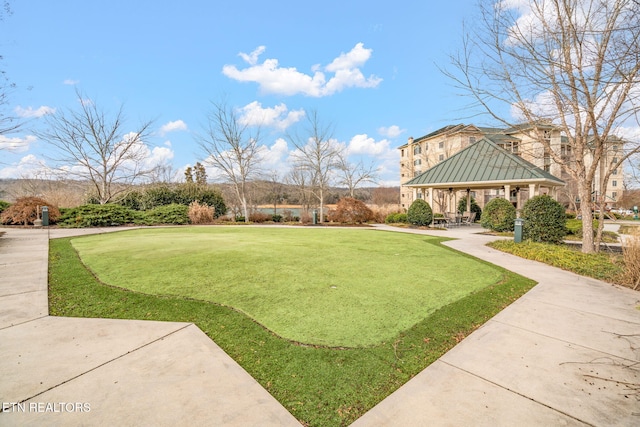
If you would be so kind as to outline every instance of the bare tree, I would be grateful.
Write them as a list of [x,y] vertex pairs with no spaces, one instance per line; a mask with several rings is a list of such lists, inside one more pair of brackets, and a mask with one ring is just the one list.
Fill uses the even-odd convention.
[[340,151],[333,137],[333,130],[331,125],[322,125],[316,111],[312,111],[307,117],[307,126],[303,135],[288,136],[295,148],[292,156],[294,167],[308,172],[311,177],[312,184],[311,189],[320,206],[320,222],[324,222],[324,206],[326,193],[333,178],[333,173],[338,165]]
[[310,200],[311,174],[302,167],[294,165],[294,166],[290,171],[285,180],[287,184],[294,186],[297,190],[297,201],[302,207],[302,212],[308,213],[310,206]]
[[545,155],[557,162],[577,182],[583,221],[583,252],[589,253],[598,249],[594,245],[592,220],[592,191],[598,172],[602,182],[628,158],[640,149],[638,141],[625,141],[624,147],[614,159],[610,154],[614,137],[625,126],[637,126],[640,109],[638,101],[640,62],[640,17],[637,0],[531,0],[517,8],[513,2],[486,0],[481,5],[481,16],[476,32],[466,34],[462,51],[451,58],[456,72],[445,72],[468,94],[495,119],[510,127],[514,125],[505,116],[505,105],[518,120],[534,124],[549,123],[559,126],[571,150],[572,162],[567,162],[558,146],[553,146],[543,133],[544,126],[531,126],[531,136],[543,146]]
[[248,199],[249,192],[248,184],[251,179],[258,177],[260,173],[261,149],[259,145],[260,137],[260,127],[250,129],[249,125],[242,122],[235,110],[223,102],[213,103],[213,109],[208,115],[208,121],[203,134],[197,136],[198,144],[208,157],[204,162],[220,172],[221,177],[229,181],[233,188],[235,196],[240,204],[245,221],[249,222]]
[[51,159],[56,165],[60,173],[78,179],[90,182],[100,203],[106,204],[138,180],[152,176],[156,166],[146,166],[145,161],[148,154],[148,148],[145,141],[150,133],[151,121],[142,123],[133,131],[125,132],[125,119],[122,105],[111,118],[92,101],[83,98],[80,92],[76,92],[80,106],[78,110],[60,110],[54,114],[45,117],[45,130],[35,132],[37,136],[55,149],[56,153]]
[[364,183],[376,183],[377,175],[378,168],[375,164],[365,165],[361,160],[357,163],[353,163],[349,162],[344,152],[338,154],[337,168],[339,172],[338,184],[346,186],[349,192],[351,198],[355,198],[355,189],[360,185]]

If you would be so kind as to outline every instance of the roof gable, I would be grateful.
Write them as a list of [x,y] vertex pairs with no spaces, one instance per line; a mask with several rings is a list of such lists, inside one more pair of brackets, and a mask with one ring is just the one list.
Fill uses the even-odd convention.
[[483,138],[477,142],[469,146],[410,180],[403,185],[410,186],[462,184],[476,183],[501,182],[544,182],[557,185],[564,185],[565,182],[527,161],[506,151],[487,138]]

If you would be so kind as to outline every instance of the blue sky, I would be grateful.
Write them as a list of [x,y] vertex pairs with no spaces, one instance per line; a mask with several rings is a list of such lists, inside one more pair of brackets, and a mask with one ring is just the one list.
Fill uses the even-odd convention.
[[322,122],[334,124],[334,137],[347,148],[353,161],[375,162],[380,168],[379,179],[382,185],[398,185],[398,148],[411,136],[418,137],[452,122],[468,121],[467,99],[460,97],[450,81],[438,69],[437,64],[448,65],[448,55],[460,46],[463,21],[473,18],[476,0],[455,0],[447,2],[416,2],[326,1],[318,4],[299,1],[185,2],[113,0],[108,2],[31,0],[10,2],[14,13],[0,22],[0,66],[16,86],[4,113],[21,116],[28,122],[19,132],[1,137],[0,178],[21,178],[46,165],[47,146],[32,134],[43,123],[41,115],[62,109],[77,108],[76,89],[101,107],[114,113],[122,103],[132,131],[140,121],[154,119],[150,161],[169,161],[178,172],[204,158],[194,141],[194,134],[201,130],[212,102],[225,98],[243,114],[263,117],[263,143],[269,151],[264,168],[284,172],[292,145],[286,145],[282,133],[301,124],[307,111],[316,110]]

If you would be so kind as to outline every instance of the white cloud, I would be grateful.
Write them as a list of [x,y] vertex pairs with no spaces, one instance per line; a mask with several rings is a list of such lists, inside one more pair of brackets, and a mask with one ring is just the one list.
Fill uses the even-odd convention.
[[302,73],[293,67],[285,68],[280,67],[277,59],[265,59],[263,63],[258,63],[259,55],[265,51],[265,47],[261,46],[249,54],[242,53],[238,54],[248,63],[250,67],[240,70],[234,65],[224,65],[222,72],[228,77],[241,82],[254,82],[258,83],[262,92],[284,95],[293,95],[300,94],[315,97],[328,96],[350,87],[370,88],[379,86],[382,79],[373,75],[368,77],[364,76],[360,69],[368,60],[371,56],[372,50],[364,48],[363,43],[358,43],[352,50],[337,57],[328,65],[324,67],[324,71],[335,74],[327,81],[321,66],[315,64],[312,68],[313,75]]
[[400,129],[400,127],[396,125],[393,125],[389,127],[382,127],[378,128],[378,133],[382,135],[383,136],[390,138],[396,138],[406,131],[406,129]]
[[161,126],[160,130],[160,134],[164,136],[167,133],[177,131],[186,131],[188,128],[185,122],[181,120],[177,120],[175,121],[171,121]]
[[299,121],[305,114],[303,109],[293,111],[289,111],[286,105],[282,103],[272,108],[263,108],[260,102],[255,101],[240,108],[241,116],[239,120],[242,124],[265,126],[274,128],[280,131],[283,131],[293,124]]
[[34,178],[38,176],[41,176],[43,171],[49,171],[45,164],[44,160],[38,158],[32,154],[28,154],[17,162],[10,165],[4,168],[0,169],[0,178],[4,179],[15,178],[13,179],[22,178]]
[[30,144],[34,143],[37,139],[34,135],[27,135],[26,137],[22,138],[19,137],[9,138],[3,135],[0,135],[0,150],[7,150],[15,152],[23,152],[28,150]]
[[80,81],[79,80],[69,79],[65,79],[63,82],[64,85],[76,85],[80,83]]
[[30,106],[26,108],[20,107],[22,106],[17,106],[15,109],[16,114],[20,117],[25,118],[38,118],[50,114],[54,114],[56,109],[48,106],[42,106],[36,109]]
[[243,53],[239,53],[239,56],[246,62],[251,65],[256,65],[259,55],[261,55],[266,50],[266,46],[259,46],[259,47],[249,54]]
[[390,142],[386,139],[376,142],[374,138],[369,137],[365,134],[354,135],[348,145],[348,154],[360,154],[376,156],[387,152],[389,149]]
[[261,151],[261,158],[264,170],[276,170],[281,171],[287,168],[284,162],[289,153],[288,144],[283,138],[278,138],[272,146],[265,146]]

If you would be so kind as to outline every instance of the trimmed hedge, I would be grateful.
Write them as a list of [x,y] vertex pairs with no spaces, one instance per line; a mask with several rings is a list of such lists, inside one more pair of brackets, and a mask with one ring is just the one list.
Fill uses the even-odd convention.
[[486,204],[480,220],[481,227],[499,232],[514,231],[514,222],[516,218],[516,209],[511,202],[503,198],[494,198]]
[[523,207],[521,216],[524,220],[523,229],[523,238],[529,240],[536,242],[551,243],[557,244],[562,242],[567,233],[565,225],[566,219],[565,211],[562,205],[548,195],[541,195],[533,197],[526,202]]
[[414,225],[421,226],[427,226],[432,223],[433,217],[433,213],[431,208],[429,204],[423,199],[416,199],[411,205],[408,210],[407,215],[408,222]]
[[98,205],[92,204],[72,208],[64,209],[58,223],[62,227],[77,228],[118,226],[133,223],[138,217],[137,212],[124,206],[113,204]]
[[178,225],[183,225],[191,223],[188,215],[189,207],[181,204],[169,204],[171,205],[160,206],[150,210],[138,214],[138,218],[134,220],[134,223],[142,225],[161,225],[165,224]]
[[398,212],[400,213],[392,213],[388,215],[385,219],[385,223],[389,224],[396,223],[408,223],[407,213]]

